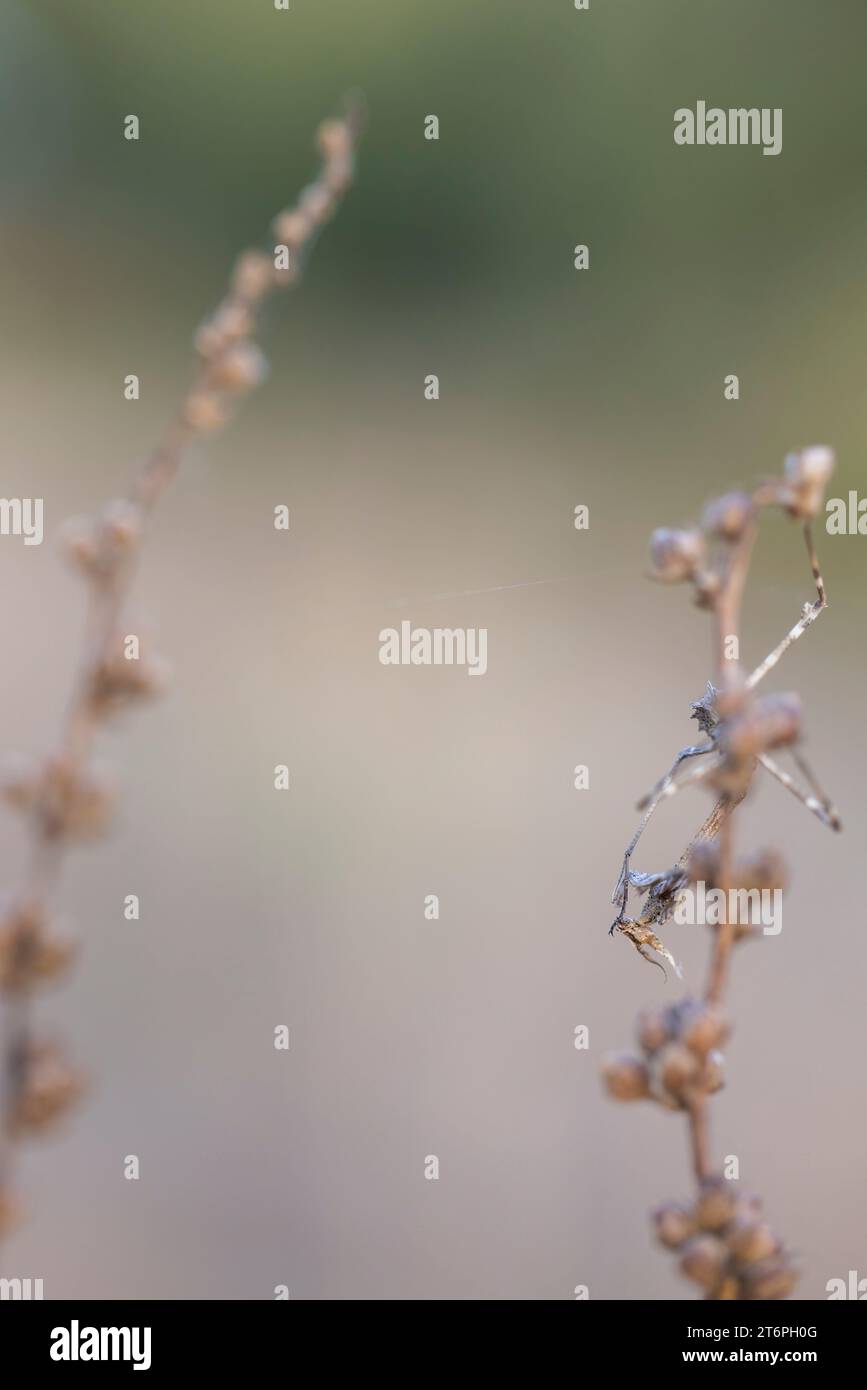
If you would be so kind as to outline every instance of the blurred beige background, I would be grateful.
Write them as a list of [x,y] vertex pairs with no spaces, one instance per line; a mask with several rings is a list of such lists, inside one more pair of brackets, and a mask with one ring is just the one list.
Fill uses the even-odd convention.
[[[46,545],[0,540],[3,748],[36,752],[51,744],[77,649],[83,596],[53,546],[62,521],[117,493],[184,389],[192,328],[219,297],[235,249],[256,241],[312,170],[311,133],[348,87],[364,88],[371,112],[358,186],[316,249],[304,284],[271,324],[271,380],[224,436],[193,458],[154,526],[132,621],[151,631],[175,668],[172,694],[106,740],[125,792],[113,840],[70,858],[61,905],[85,943],[73,980],[40,1003],[40,1018],[89,1069],[93,1091],[62,1136],[23,1153],[19,1178],[31,1219],[0,1256],[0,1273],[44,1278],[47,1297],[268,1298],[284,1282],[294,1298],[567,1298],[583,1282],[595,1300],[691,1296],[649,1234],[647,1209],[690,1192],[684,1124],[675,1116],[602,1098],[597,1067],[604,1050],[629,1044],[637,1008],[677,993],[607,929],[620,854],[636,822],[634,803],[694,732],[688,709],[710,673],[707,622],[684,594],[643,580],[648,531],[695,517],[708,494],[776,470],[788,448],[827,440],[841,456],[833,495],[867,487],[863,463],[865,11],[859,3],[596,3],[583,15],[566,3],[300,4],[287,15],[254,4],[11,0],[0,19],[0,120],[3,124],[3,495],[46,498]],[[831,606],[775,675],[806,700],[810,755],[843,811],[845,835],[833,837],[774,785],[764,784],[741,818],[741,844],[780,844],[795,870],[781,937],[743,948],[736,961],[728,1086],[714,1104],[714,1153],[739,1155],[742,1177],[804,1262],[803,1298],[865,1263],[864,985],[867,945],[857,908],[865,827],[863,733],[865,539],[820,537]],[[770,520],[749,594],[745,660],[760,658],[812,593],[796,532]],[[784,107],[784,151],[676,149],[671,111],[696,101]],[[377,633],[405,617],[419,625],[488,628],[488,675],[380,666]],[[668,865],[706,806],[700,791],[661,812],[637,867]],[[708,944],[700,932],[673,927],[668,938],[697,988]],[[8,815],[0,823],[3,880],[14,885],[23,839]],[[273,766],[290,764],[291,793],[272,791]],[[142,117],[138,146],[120,137],[126,113]],[[591,271],[573,271],[575,242],[591,245]],[[123,921],[123,896],[141,895],[141,922]],[[725,373],[740,373],[742,400],[723,401]],[[290,534],[271,528],[276,503],[291,506]],[[142,400],[123,401],[126,373],[141,374]],[[441,401],[422,400],[426,373],[441,375]],[[441,116],[439,144],[422,140],[425,114]],[[275,1024],[291,1027],[290,1053],[273,1051]],[[572,790],[577,762],[590,764],[591,790]],[[591,507],[590,531],[573,530],[576,503]],[[141,1181],[122,1178],[127,1153],[140,1155]],[[578,1023],[590,1025],[590,1053],[572,1047]],[[440,895],[440,921],[424,921],[427,893]],[[434,1153],[442,1178],[424,1181],[424,1155]]]

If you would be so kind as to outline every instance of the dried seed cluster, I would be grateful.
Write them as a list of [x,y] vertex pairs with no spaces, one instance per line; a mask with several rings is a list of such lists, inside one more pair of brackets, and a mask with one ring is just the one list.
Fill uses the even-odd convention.
[[243,252],[234,265],[228,294],[212,316],[199,327],[193,341],[202,361],[202,373],[183,406],[182,423],[192,433],[208,433],[223,427],[230,417],[234,401],[261,385],[267,374],[267,359],[252,337],[262,303],[274,288],[292,286],[299,277],[304,255],[319,228],[333,216],[341,196],[348,190],[354,176],[355,134],[351,120],[328,120],[320,126],[316,140],[324,162],[318,178],[302,191],[295,205],[279,213],[271,226],[277,241],[272,255],[255,249]]
[[724,1085],[722,1046],[730,1034],[730,1025],[721,1010],[689,997],[665,1009],[644,1011],[639,1017],[637,1033],[642,1053],[613,1053],[603,1061],[603,1079],[610,1095],[620,1100],[649,1098],[671,1110],[686,1110],[697,1094],[717,1092]]
[[798,1271],[792,1258],[762,1216],[760,1201],[757,1197],[739,1192],[730,1181],[717,1177],[705,1180],[693,1205],[666,1203],[654,1212],[652,1218],[656,1235],[661,1244],[680,1253],[680,1269],[685,1276],[700,1287],[708,1297],[720,1300],[743,1300],[762,1301],[783,1299],[793,1291],[798,1279]]
[[72,964],[76,951],[75,943],[55,931],[44,908],[37,904],[16,904],[12,903],[0,915],[0,990],[10,995],[28,993],[46,983],[56,981],[64,976]]
[[101,583],[116,585],[131,562],[142,537],[142,512],[133,501],[123,498],[108,503],[96,519],[74,518],[66,523],[62,535],[68,560],[87,578]]
[[[728,881],[730,892],[764,892],[785,891],[789,881],[788,869],[783,855],[774,848],[764,848],[749,854],[736,861]],[[720,858],[718,846],[714,841],[701,840],[691,847],[686,868],[686,880],[692,884],[703,883],[707,890],[718,888],[720,884]],[[762,927],[747,919],[734,921],[732,929],[734,942],[761,937]],[[719,926],[712,926],[713,931]]]
[[39,837],[51,842],[94,839],[105,833],[109,827],[115,800],[114,789],[106,773],[98,768],[82,766],[66,753],[50,757],[41,765],[22,765],[5,773],[0,789],[7,803],[31,817]]
[[68,1064],[59,1044],[47,1041],[28,1045],[20,1061],[24,1074],[23,1084],[19,1087],[9,1120],[9,1128],[13,1137],[43,1132],[53,1127],[81,1095],[85,1085],[82,1074]]
[[680,528],[662,527],[654,531],[650,539],[651,577],[664,582],[690,582],[694,585],[696,601],[703,607],[713,607],[724,585],[725,575],[712,550],[713,542],[722,542],[724,550],[740,542],[757,517],[759,509],[770,506],[780,507],[794,518],[808,524],[820,511],[826,487],[836,465],[833,449],[823,445],[809,447],[786,456],[782,476],[765,482],[751,494],[741,491],[727,493],[709,502],[703,513],[701,526]]
[[835,458],[833,450],[826,446],[813,446],[787,456],[784,465],[784,477],[777,487],[777,500],[793,517],[806,521],[812,520],[820,511],[826,487],[835,467]]
[[758,697],[743,686],[724,693],[715,691],[715,706],[716,724],[713,735],[720,758],[709,779],[710,785],[719,792],[735,797],[742,797],[748,789],[755,771],[757,759],[769,752],[795,744],[800,737],[802,718],[800,698],[794,694],[771,694]]
[[[757,695],[756,687],[828,604],[811,530],[834,466],[833,450],[817,445],[787,456],[781,476],[763,483],[751,493],[732,491],[708,503],[700,526],[656,529],[650,540],[651,576],[662,581],[692,583],[696,603],[714,614],[716,678],[691,708],[704,740],[681,749],[667,773],[638,805],[645,814],[626,850],[612,899],[619,911],[610,930],[622,932],[644,958],[653,962],[653,952],[681,972],[670,950],[656,933],[675,915],[678,896],[688,883],[718,890],[714,914],[706,920],[715,928],[704,1000],[687,999],[667,1009],[642,1013],[637,1030],[641,1052],[610,1055],[603,1063],[603,1079],[611,1096],[624,1100],[647,1098],[687,1114],[699,1198],[692,1209],[670,1205],[656,1213],[657,1232],[665,1245],[682,1250],[682,1269],[713,1298],[777,1299],[789,1295],[796,1279],[792,1262],[763,1221],[753,1199],[739,1198],[723,1180],[710,1177],[706,1098],[723,1083],[721,1047],[731,1031],[721,1007],[735,942],[762,931],[746,915],[730,909],[748,894],[785,888],[786,866],[776,850],[764,850],[735,859],[730,817],[747,794],[760,765],[828,827],[840,830],[840,819],[796,746],[802,732],[800,699],[792,694]],[[738,652],[741,604],[760,511],[778,506],[801,524],[816,592],[816,600],[803,606],[799,620],[748,677],[740,667]],[[676,865],[661,872],[638,871],[631,863],[641,835],[660,803],[690,783],[702,783],[715,793],[716,803]],[[800,781],[777,764],[771,754],[790,748]],[[627,914],[631,891],[645,897],[638,917]],[[685,776],[679,771],[687,760],[692,766]]]
[[84,1089],[82,1075],[66,1062],[60,1044],[32,1036],[28,1000],[37,989],[62,977],[75,957],[74,945],[58,933],[48,910],[63,850],[69,843],[105,834],[111,821],[115,798],[110,780],[91,760],[97,736],[110,718],[162,692],[166,682],[165,663],[124,634],[121,625],[149,515],[178,469],[184,449],[194,436],[225,424],[235,404],[264,379],[268,365],[253,336],[264,300],[273,289],[295,283],[305,251],[352,181],[360,112],[350,110],[346,119],[324,122],[316,138],[323,161],[318,177],[273,224],[280,242],[271,254],[246,250],[235,263],[227,296],[194,338],[200,362],[194,383],[154,451],[136,475],[129,496],[109,503],[96,518],[69,522],[63,533],[67,558],[87,582],[89,609],[88,641],[56,753],[39,763],[19,762],[0,776],[0,796],[27,819],[32,844],[24,890],[0,909],[0,993],[7,1021],[0,1065],[0,1238],[15,1222],[20,1208],[10,1189],[12,1140],[48,1128],[68,1110]]

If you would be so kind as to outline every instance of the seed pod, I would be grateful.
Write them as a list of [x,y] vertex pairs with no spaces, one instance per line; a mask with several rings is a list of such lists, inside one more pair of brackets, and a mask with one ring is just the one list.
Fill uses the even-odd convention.
[[95,769],[84,771],[68,765],[63,758],[53,758],[48,762],[41,777],[37,807],[44,831],[51,838],[65,838],[85,839],[97,837],[107,829],[114,806],[114,792],[104,774]]
[[188,396],[183,409],[183,417],[186,424],[195,431],[203,433],[216,431],[227,423],[228,412],[218,396],[211,392],[201,390],[193,392]]
[[676,1041],[665,1045],[658,1055],[661,1081],[665,1087],[676,1095],[697,1078],[700,1069],[698,1060],[694,1054],[680,1042]]
[[657,1010],[642,1010],[638,1018],[637,1033],[639,1044],[648,1055],[656,1051],[672,1038],[673,1034],[671,1029],[667,1011]]
[[196,352],[204,359],[209,359],[222,349],[225,344],[225,339],[219,328],[213,320],[207,320],[199,326],[194,335],[193,341]]
[[705,510],[702,523],[705,530],[725,541],[735,541],[739,539],[753,513],[753,502],[747,493],[734,491],[711,501]]
[[752,706],[754,698],[737,675],[735,670],[732,684],[715,692],[714,707],[720,721],[731,721],[748,711]]
[[653,577],[666,582],[678,582],[693,578],[704,561],[705,555],[705,541],[700,531],[668,528],[658,528],[651,536],[650,547]]
[[155,655],[135,659],[126,657],[122,651],[116,650],[95,667],[90,676],[90,699],[93,712],[97,718],[108,718],[122,712],[132,704],[144,699],[151,699],[163,693],[168,682],[168,665]]
[[0,924],[0,987],[10,993],[26,993],[43,983],[54,980],[66,972],[75,954],[75,947],[72,942],[49,935],[45,912],[40,906],[20,904],[7,909]]
[[726,1233],[726,1240],[732,1256],[744,1264],[765,1260],[777,1253],[779,1249],[779,1242],[768,1224],[757,1218],[737,1215]]
[[785,890],[788,885],[788,871],[785,859],[776,849],[768,848],[756,852],[739,861],[735,871],[735,882],[733,886],[749,890],[754,889],[765,891]]
[[717,886],[719,870],[719,850],[715,841],[701,840],[691,847],[688,861],[687,870],[689,880],[693,883],[703,882],[709,889]]
[[833,450],[826,446],[813,446],[787,456],[784,465],[784,481],[782,496],[784,504],[791,515],[804,520],[811,520],[820,510],[826,485],[835,467],[835,456]]
[[63,524],[60,534],[61,542],[66,558],[70,564],[89,579],[99,574],[100,548],[92,518],[75,517],[70,519]]
[[669,1020],[672,1036],[680,1040],[686,1024],[702,1009],[702,1003],[697,999],[687,996],[670,1006],[666,1012]]
[[603,1081],[611,1097],[623,1101],[644,1098],[648,1093],[648,1080],[646,1066],[640,1058],[631,1054],[621,1053],[610,1055],[603,1060],[602,1069]]
[[33,955],[30,967],[31,971],[31,979],[25,987],[31,988],[46,982],[53,982],[64,976],[69,971],[78,951],[77,943],[64,938],[49,937],[40,942]]
[[723,1242],[715,1236],[707,1234],[701,1234],[692,1238],[687,1244],[680,1262],[680,1268],[687,1277],[707,1291],[713,1290],[720,1282],[728,1264],[728,1253]]
[[691,1051],[701,1057],[705,1057],[713,1050],[718,1048],[729,1036],[730,1026],[724,1014],[716,1007],[700,1007],[684,1020],[681,1036],[683,1041]]
[[785,1299],[792,1293],[798,1282],[799,1273],[790,1258],[783,1252],[768,1259],[746,1267],[741,1273],[741,1278],[744,1298],[753,1301],[769,1301]]
[[763,697],[755,702],[747,712],[729,723],[725,731],[724,746],[729,757],[739,760],[756,757],[762,752],[793,743],[799,737],[801,725],[801,702],[796,694],[776,694]]
[[216,360],[212,369],[211,378],[217,386],[234,393],[241,393],[253,389],[261,384],[267,375],[267,360],[257,345],[249,341],[240,341],[226,349]]
[[57,1044],[43,1043],[31,1047],[25,1060],[24,1081],[12,1111],[11,1128],[15,1134],[38,1132],[51,1127],[70,1108],[83,1092],[83,1077],[66,1063]]
[[717,573],[707,570],[699,570],[694,576],[695,592],[694,596],[696,605],[702,609],[713,609],[722,587],[722,581]]
[[670,1086],[666,1086],[663,1079],[663,1067],[660,1062],[664,1049],[659,1052],[655,1052],[647,1065],[647,1084],[649,1084],[650,1097],[669,1111],[681,1111],[686,1108],[686,1100],[683,1090],[672,1091]]
[[229,344],[248,337],[252,332],[255,326],[254,318],[249,306],[237,300],[226,300],[219,307],[211,319],[205,321],[197,331],[194,339],[196,350],[207,360],[224,350]]
[[227,342],[237,341],[249,337],[255,327],[255,318],[249,306],[236,300],[228,299],[221,304],[215,316],[215,323]]
[[98,518],[77,518],[63,525],[61,536],[67,559],[89,579],[103,580],[111,577],[126,560],[141,539],[142,520],[139,508],[131,500],[122,498],[106,504]]
[[102,536],[109,545],[119,551],[129,551],[137,544],[141,537],[142,525],[142,516],[139,508],[130,500],[121,498],[108,503],[103,510],[101,518]]
[[704,1230],[716,1232],[726,1227],[736,1214],[738,1197],[737,1192],[728,1180],[719,1177],[706,1180],[702,1186],[696,1207],[696,1218],[698,1223]]
[[819,445],[808,447],[793,455],[789,455],[787,461],[787,472],[799,480],[813,485],[826,483],[833,472],[836,461],[834,451],[828,446]]
[[666,1203],[651,1213],[657,1239],[667,1248],[676,1249],[683,1245],[696,1232],[696,1224],[692,1212],[683,1206],[675,1203]]

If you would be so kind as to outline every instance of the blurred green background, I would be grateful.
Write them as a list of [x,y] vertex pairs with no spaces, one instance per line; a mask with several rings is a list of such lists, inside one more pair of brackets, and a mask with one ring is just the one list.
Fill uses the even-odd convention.
[[[606,934],[619,855],[633,827],[633,803],[692,734],[687,708],[708,677],[709,634],[684,595],[644,584],[646,535],[654,525],[694,518],[707,495],[777,470],[787,449],[828,441],[841,459],[832,495],[864,489],[866,7],[858,0],[595,0],[586,14],[566,0],[318,0],[275,12],[270,0],[6,0],[0,13],[4,315],[0,384],[5,420],[3,495],[44,495],[49,541],[64,518],[116,493],[185,389],[192,329],[217,300],[237,249],[255,243],[314,170],[313,131],[357,87],[370,108],[357,185],[315,249],[304,282],[270,323],[271,380],[227,433],[194,457],[155,528],[137,600],[177,672],[174,695],[111,744],[126,786],[124,822],[114,842],[70,863],[67,906],[87,940],[78,975],[44,1009],[94,1075],[94,1097],[62,1141],[25,1156],[21,1181],[34,1215],[5,1253],[3,1272],[45,1277],[47,1296],[268,1297],[275,1282],[310,1297],[566,1297],[582,1282],[595,1298],[682,1297],[687,1291],[647,1233],[647,1207],[689,1193],[684,1133],[670,1116],[618,1109],[601,1098],[596,1065],[604,1048],[628,1044],[635,1008],[666,993],[659,976]],[[739,959],[729,1087],[717,1105],[716,1153],[732,1153],[805,1263],[804,1297],[864,1262],[863,934],[853,908],[863,835],[864,538],[820,538],[832,607],[779,672],[808,702],[811,754],[843,807],[848,835],[836,842],[772,786],[744,814],[744,826],[785,846],[798,867],[783,934]],[[55,727],[76,646],[81,596],[53,552],[0,544],[5,746],[42,749]],[[489,627],[489,674],[385,670],[376,661],[378,629],[401,621]],[[748,662],[793,623],[811,588],[796,538],[782,519],[769,525],[750,595]],[[672,112],[696,103],[783,108],[783,150],[675,147]],[[672,861],[704,804],[673,809],[650,869]],[[270,769],[286,760],[294,773],[290,805],[275,807]],[[140,885],[149,905],[133,935],[117,904]],[[290,1022],[294,1050],[274,1063],[271,1023]],[[5,821],[0,842],[12,877],[22,842]],[[449,908],[433,931],[419,904],[440,891]],[[671,943],[698,975],[706,942]],[[277,501],[293,508],[288,539],[269,526]],[[574,763],[591,764],[591,793],[571,790]],[[127,1152],[142,1153],[143,1181],[121,1180]],[[571,1049],[575,1024],[591,1024],[591,1054]],[[424,1154],[440,1154],[442,1182],[422,1181]],[[123,401],[126,373],[141,375],[142,400]],[[571,526],[577,502],[591,506],[589,533]],[[423,401],[422,380],[440,375],[441,401]],[[125,114],[140,115],[141,140],[123,140]],[[740,375],[741,400],[723,400],[723,377]],[[590,245],[590,271],[572,268],[577,242]],[[423,140],[427,114],[439,115],[440,141]]]

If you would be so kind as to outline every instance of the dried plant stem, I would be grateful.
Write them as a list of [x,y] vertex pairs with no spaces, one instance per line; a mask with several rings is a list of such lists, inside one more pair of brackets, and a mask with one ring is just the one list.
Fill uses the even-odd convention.
[[27,872],[15,902],[16,921],[26,924],[10,948],[14,955],[5,987],[0,1064],[0,1235],[8,1202],[15,1141],[23,1130],[43,1127],[25,1120],[54,1119],[79,1088],[78,1076],[55,1061],[48,1085],[43,1075],[37,1108],[28,1093],[34,1088],[31,990],[36,981],[25,968],[37,945],[36,934],[51,910],[66,847],[77,832],[96,828],[76,825],[76,819],[97,813],[101,824],[108,792],[94,780],[91,765],[96,739],[114,708],[130,702],[134,696],[155,692],[141,673],[133,681],[118,665],[121,625],[132,588],[147,520],[175,478],[187,448],[196,438],[225,424],[237,399],[260,383],[265,362],[254,341],[263,306],[274,291],[297,282],[304,254],[352,181],[356,149],[361,129],[361,112],[357,104],[348,109],[345,119],[325,122],[317,134],[323,161],[318,177],[303,192],[297,204],[274,219],[274,252],[247,251],[236,262],[228,295],[196,337],[200,366],[179,410],[148,459],[133,478],[127,497],[109,507],[99,522],[71,543],[71,556],[90,582],[83,651],[54,756],[30,782],[14,784],[9,798],[27,811],[30,843]]
[[705,1181],[711,1174],[710,1146],[707,1097],[703,1092],[692,1097],[688,1105],[688,1118],[691,1156],[694,1175],[699,1185]]
[[[717,632],[717,687],[723,694],[738,687],[739,662],[726,659],[726,640],[733,638],[739,645],[741,605],[751,556],[757,533],[756,521],[750,520],[734,550],[726,577],[716,598],[715,609]],[[722,1002],[735,935],[735,924],[728,912],[716,932],[705,998],[708,1004],[717,1005]],[[733,858],[732,795],[726,791],[723,796],[717,840],[719,855],[718,885],[727,895],[732,879]],[[748,782],[741,799],[746,795]]]
[[[754,523],[749,523],[732,558],[728,574],[715,602],[717,663],[717,688],[723,691],[735,684],[737,668],[726,660],[726,640],[731,637],[739,638],[740,607],[751,553],[757,529]],[[710,1145],[707,1092],[700,1090],[689,1099],[688,1110],[691,1154],[696,1181],[700,1188],[711,1175]],[[734,941],[735,924],[727,911],[724,919],[716,930],[704,1000],[710,1006],[719,1006],[724,996]],[[733,834],[732,829],[732,796],[726,792],[719,800],[712,813],[716,825],[715,836],[719,851],[719,870],[718,885],[727,893],[731,879]]]
[[[834,462],[831,450],[816,448],[788,457],[784,476],[752,493],[729,493],[707,507],[701,530],[658,529],[651,542],[655,579],[692,582],[698,603],[713,614],[714,680],[692,711],[708,741],[683,748],[666,774],[639,805],[645,813],[626,850],[613,898],[620,912],[611,929],[619,929],[648,961],[652,950],[681,970],[656,931],[678,914],[679,898],[694,886],[704,905],[714,894],[714,914],[695,918],[712,925],[712,942],[705,987],[700,997],[688,997],[662,1011],[646,1011],[639,1019],[638,1038],[643,1055],[616,1054],[606,1059],[604,1074],[609,1093],[620,1100],[652,1099],[687,1116],[691,1165],[698,1190],[692,1205],[666,1204],[653,1214],[661,1244],[682,1251],[681,1268],[712,1299],[787,1297],[798,1278],[793,1260],[760,1215],[758,1199],[739,1193],[712,1164],[708,1099],[722,1085],[722,1047],[732,1028],[724,1007],[736,942],[758,930],[750,919],[739,921],[740,902],[785,880],[784,867],[772,851],[735,861],[734,812],[748,794],[758,769],[764,768],[827,826],[840,829],[839,816],[803,756],[791,749],[807,791],[769,755],[769,750],[793,746],[800,734],[800,703],[792,695],[756,697],[751,692],[828,604],[811,530]],[[801,522],[817,596],[799,622],[745,679],[739,658],[742,603],[762,507],[778,504]],[[644,829],[660,804],[689,785],[708,783],[716,792],[715,804],[674,867],[654,874],[631,870],[631,859]],[[647,897],[638,917],[626,916],[632,888]],[[701,756],[701,764],[677,778],[682,762]]]
[[[735,936],[736,921],[727,911],[724,918],[716,930],[705,994],[707,1004],[719,1005],[723,999],[727,982]],[[733,828],[731,811],[735,808],[729,807],[727,814],[722,818],[717,839],[719,854],[718,886],[727,896],[732,880],[733,854]]]

